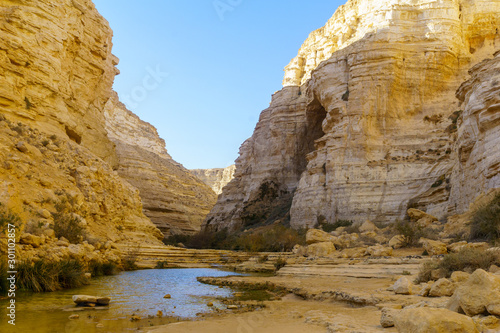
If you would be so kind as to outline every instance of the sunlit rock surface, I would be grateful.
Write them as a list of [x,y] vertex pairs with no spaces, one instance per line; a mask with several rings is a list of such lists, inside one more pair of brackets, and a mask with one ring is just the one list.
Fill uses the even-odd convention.
[[[470,201],[491,187],[499,187],[496,151],[486,162],[480,162],[482,151],[495,141],[494,102],[471,104],[465,92],[472,83],[462,87],[457,100],[456,91],[469,77],[468,70],[486,58],[490,58],[500,46],[500,3],[496,1],[379,1],[357,0],[340,7],[324,27],[312,33],[285,71],[284,88],[273,96],[270,107],[263,111],[252,137],[243,143],[236,165],[235,178],[226,186],[205,222],[207,229],[237,228],[277,220],[288,221],[296,228],[343,219],[389,223],[404,217],[408,207],[420,208],[439,218],[466,210]],[[476,122],[488,124],[481,134],[468,135],[474,141],[485,137],[468,163],[471,176],[482,180],[472,186],[457,184],[460,145],[466,145],[462,123],[471,128],[470,121],[463,120],[471,112],[481,119]],[[492,71],[482,70],[478,77],[494,75]],[[460,170],[461,183],[468,177]],[[478,161],[481,168],[472,170]],[[481,88],[486,95],[492,93]]]

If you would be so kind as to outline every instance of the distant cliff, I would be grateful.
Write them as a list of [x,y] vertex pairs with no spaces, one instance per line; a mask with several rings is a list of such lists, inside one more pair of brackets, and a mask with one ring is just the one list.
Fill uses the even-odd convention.
[[[228,227],[234,229],[277,220],[289,221],[294,228],[315,226],[321,221],[331,223],[338,219],[390,223],[404,216],[408,207],[417,207],[441,218],[465,211],[474,198],[491,188],[500,187],[498,135],[497,106],[495,98],[500,90],[495,78],[496,68],[493,60],[474,68],[478,63],[491,57],[500,47],[500,2],[484,0],[421,0],[412,2],[379,0],[351,0],[338,9],[324,27],[313,32],[301,47],[298,54],[285,69],[284,88],[273,96],[270,107],[263,111],[253,134],[241,147],[234,178],[224,189],[216,205],[205,221],[205,228],[215,230]],[[471,80],[467,71],[474,67]]]
[[216,195],[211,189],[168,155],[164,140],[159,137],[155,127],[143,121],[129,110],[119,100],[115,93],[109,100],[105,107],[106,128],[110,139],[115,143],[118,160],[117,173],[138,189],[142,198],[144,214],[166,235],[193,233],[199,230],[202,222],[216,201]]
[[222,193],[222,189],[234,178],[235,164],[225,168],[203,169],[193,169],[189,171],[206,184],[211,187],[214,192],[218,195]]

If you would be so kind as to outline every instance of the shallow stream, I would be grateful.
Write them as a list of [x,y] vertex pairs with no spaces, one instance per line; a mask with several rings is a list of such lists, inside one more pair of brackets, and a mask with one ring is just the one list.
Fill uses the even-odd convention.
[[[15,328],[8,324],[7,310],[8,300],[0,300],[0,332],[72,333],[115,332],[137,331],[139,327],[153,326],[195,317],[197,313],[209,312],[212,310],[206,304],[212,301],[215,307],[222,306],[215,298],[232,296],[232,290],[199,283],[196,278],[200,276],[219,276],[234,275],[235,273],[222,271],[214,269],[164,269],[162,270],[144,270],[128,272],[123,272],[117,275],[97,278],[92,280],[91,284],[80,288],[48,293],[17,293],[16,298],[16,324]],[[110,307],[79,311],[73,302],[71,297],[76,294],[111,297]],[[129,321],[132,314],[141,317],[140,321]],[[80,319],[72,320],[68,319],[71,314],[78,314]],[[157,317],[158,310],[164,314],[162,318]],[[167,294],[171,294],[170,300],[163,297]]]

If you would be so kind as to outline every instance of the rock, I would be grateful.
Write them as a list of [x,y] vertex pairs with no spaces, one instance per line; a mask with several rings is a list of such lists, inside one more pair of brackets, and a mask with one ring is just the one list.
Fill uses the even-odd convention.
[[465,247],[468,243],[465,241],[459,241],[461,242],[456,242],[448,245],[447,247],[448,251],[454,253],[458,252]]
[[500,267],[497,267],[499,266],[493,264],[493,265],[490,266],[489,271],[491,273],[495,274],[499,272],[500,272]]
[[446,254],[447,252],[447,247],[445,243],[438,241],[422,238],[418,241],[423,245],[424,250],[430,255],[435,255]]
[[489,303],[486,307],[488,313],[489,313],[496,316],[500,316],[500,299],[496,299],[498,300],[493,301],[493,303]]
[[418,296],[420,296],[424,297],[428,296],[431,289],[433,283],[427,283],[423,285],[422,286],[420,292],[419,290]]
[[97,323],[96,326],[96,328],[104,328],[104,325],[101,323]]
[[49,238],[55,238],[55,231],[52,229],[45,229],[43,232],[44,235]]
[[354,247],[356,248],[351,248],[345,249],[341,251],[340,256],[343,258],[360,258],[364,257],[367,253],[367,248],[363,247]]
[[160,310],[159,309],[156,316],[159,318],[162,318],[163,316],[163,312]]
[[210,303],[207,303],[208,308],[209,307],[213,307],[213,303],[212,302],[208,302]]
[[478,329],[482,332],[490,332],[492,333],[496,331],[488,331],[488,329],[497,328],[497,333],[498,331],[498,324],[500,323],[500,319],[494,316],[485,316],[477,315],[479,316],[475,316],[472,318]]
[[393,236],[389,242],[388,245],[395,249],[398,249],[404,247],[406,243],[406,239],[405,236],[401,235],[395,235],[397,236]]
[[426,219],[433,221],[438,221],[438,218],[435,217],[423,211],[417,209],[411,208],[407,211],[408,216],[415,222],[425,218]]
[[90,279],[91,279],[92,276],[90,272],[89,274],[88,272],[84,274],[85,276],[85,278]]
[[451,275],[450,280],[455,283],[461,283],[467,281],[470,276],[470,274],[462,271],[454,271]]
[[52,215],[48,210],[44,209],[40,209],[38,212],[38,214],[42,217],[46,219],[50,219],[52,216]]
[[169,299],[171,298],[171,295],[170,294],[167,294],[162,298]]
[[306,234],[306,242],[308,245],[316,243],[332,242],[335,238],[331,235],[321,230],[317,229],[309,229]]
[[99,305],[109,305],[110,301],[110,298],[108,297],[97,297],[96,304]]
[[140,316],[132,315],[130,319],[130,321],[140,321],[142,318]]
[[235,164],[225,168],[207,169],[194,169],[189,171],[206,184],[211,187],[214,192],[218,195],[222,193],[222,189],[233,179],[235,168]]
[[393,291],[397,294],[410,295],[412,292],[412,284],[406,277],[402,277],[397,280],[393,286]]
[[400,333],[442,333],[453,332],[474,333],[478,332],[472,319],[466,316],[444,309],[421,307],[420,308],[408,309],[404,309],[398,312],[394,319],[395,326]]
[[500,299],[500,277],[488,273],[481,269],[478,269],[472,274],[467,281],[459,286],[454,293],[447,306],[448,309],[458,312],[462,311],[469,316],[481,314],[487,311],[487,307],[491,305],[490,310],[496,312],[496,305]]
[[428,295],[432,297],[452,296],[456,288],[455,284],[449,280],[444,278],[439,279],[439,280],[432,284]]
[[334,253],[336,249],[333,243],[329,242],[320,242],[322,243],[317,243],[311,244],[307,246],[307,255],[311,257],[316,257],[327,256]]
[[18,150],[23,153],[27,153],[28,152],[28,148],[26,146],[24,142],[17,142],[15,146],[17,150]]
[[341,248],[343,249],[351,247],[355,244],[359,238],[359,234],[355,233],[351,233],[353,234],[344,234],[337,237],[334,237],[333,242],[336,247],[337,248]]
[[78,305],[83,304],[94,303],[94,305],[97,301],[97,297],[96,296],[82,295],[73,295],[72,298],[73,302],[77,304]]
[[389,308],[383,308],[382,311],[380,322],[381,326],[384,328],[393,327],[394,325],[394,316],[398,314],[396,313],[401,310],[397,310]]
[[359,231],[360,233],[369,232],[375,232],[379,231],[379,228],[372,222],[368,220],[367,220],[359,227]]
[[238,308],[238,306],[234,305],[229,305],[228,304],[227,309],[232,310],[237,310]]
[[24,234],[21,234],[19,241],[20,244],[30,245],[35,248],[37,248],[41,246],[44,242],[42,238],[38,236],[26,233],[22,233]]
[[79,315],[75,314],[71,315],[67,318],[71,320],[79,319]]
[[378,257],[385,256],[392,256],[393,252],[393,248],[391,247],[386,247],[379,244],[377,245],[368,247],[366,251],[370,256]]

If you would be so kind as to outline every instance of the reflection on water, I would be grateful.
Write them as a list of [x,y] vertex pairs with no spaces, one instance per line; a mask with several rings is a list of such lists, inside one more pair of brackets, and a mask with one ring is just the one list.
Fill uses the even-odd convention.
[[[15,328],[7,324],[6,308],[8,304],[6,300],[0,300],[0,332],[38,332],[42,333],[77,332],[110,332],[137,331],[137,327],[151,326],[179,320],[174,318],[147,318],[156,315],[159,310],[166,316],[185,318],[195,317],[197,313],[210,311],[207,302],[213,302],[216,307],[220,304],[213,299],[220,296],[225,297],[231,296],[231,290],[203,284],[197,282],[196,277],[201,276],[225,276],[235,273],[209,269],[165,269],[163,270],[147,270],[128,272],[123,272],[118,275],[93,279],[91,285],[69,290],[47,293],[18,293],[16,299],[16,324]],[[80,294],[103,296],[107,296],[111,298],[109,309],[99,310],[99,309],[74,312],[69,310],[76,308],[70,296]],[[128,320],[134,314],[146,319],[137,322],[132,322]],[[77,314],[81,317],[75,321],[67,318],[73,314]],[[167,294],[171,294],[171,299],[162,298]]]

